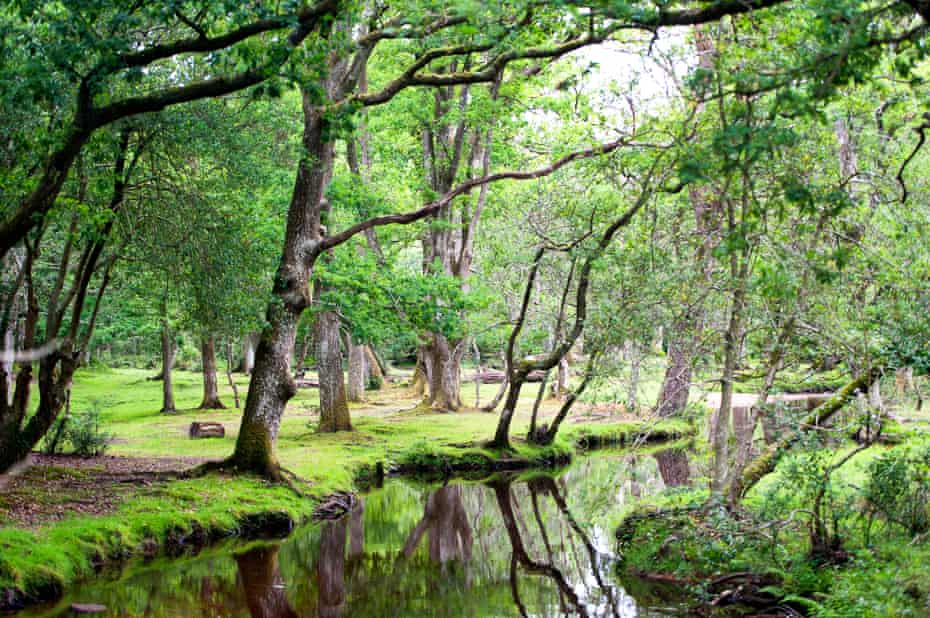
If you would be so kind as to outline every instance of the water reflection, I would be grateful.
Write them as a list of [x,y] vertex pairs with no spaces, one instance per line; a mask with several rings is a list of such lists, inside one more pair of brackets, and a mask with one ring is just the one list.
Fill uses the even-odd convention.
[[647,456],[616,455],[585,458],[556,476],[539,475],[529,479],[498,478],[491,483],[451,483],[433,487],[396,479],[362,499],[345,518],[297,530],[286,542],[253,545],[239,551],[213,550],[188,560],[161,563],[134,571],[117,582],[100,582],[75,591],[61,604],[29,615],[62,616],[71,602],[101,603],[109,607],[104,616],[220,616],[264,618],[376,616],[654,616],[678,614],[663,600],[640,606],[619,583],[613,565],[612,514],[635,499],[686,483],[690,477],[687,454],[678,451]]

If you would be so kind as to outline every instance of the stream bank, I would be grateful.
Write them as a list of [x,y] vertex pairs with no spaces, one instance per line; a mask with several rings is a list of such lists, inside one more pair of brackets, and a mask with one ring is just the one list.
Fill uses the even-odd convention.
[[[18,526],[5,521],[0,533],[0,609],[11,610],[60,598],[72,585],[118,567],[134,557],[150,559],[193,552],[226,539],[279,536],[309,522],[323,509],[325,516],[340,512],[340,497],[376,483],[379,469],[389,473],[432,472],[441,477],[465,470],[477,475],[498,471],[562,466],[584,451],[592,434],[600,435],[599,444],[629,444],[638,441],[681,438],[694,433],[690,425],[680,422],[622,422],[592,427],[577,425],[566,428],[565,435],[546,448],[515,441],[515,450],[503,456],[473,443],[430,442],[426,437],[410,440],[399,450],[387,439],[382,447],[370,449],[384,458],[350,465],[349,483],[344,472],[331,478],[317,476],[311,481],[307,495],[302,498],[286,487],[270,486],[259,479],[216,475],[192,479],[162,479],[122,488],[123,493],[111,512],[99,515],[67,517],[68,494],[46,496],[41,484],[26,484],[27,499],[58,501],[64,517],[31,526]],[[354,441],[367,441],[363,431],[345,436]],[[67,469],[44,470],[45,476],[67,474]],[[92,483],[94,471],[85,471],[88,480]]]

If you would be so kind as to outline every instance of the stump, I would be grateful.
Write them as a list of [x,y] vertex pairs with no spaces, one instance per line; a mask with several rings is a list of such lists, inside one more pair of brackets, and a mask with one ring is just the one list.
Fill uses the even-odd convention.
[[225,437],[225,430],[223,425],[217,422],[194,422],[190,424],[189,435],[190,439],[212,438],[216,437],[220,438]]

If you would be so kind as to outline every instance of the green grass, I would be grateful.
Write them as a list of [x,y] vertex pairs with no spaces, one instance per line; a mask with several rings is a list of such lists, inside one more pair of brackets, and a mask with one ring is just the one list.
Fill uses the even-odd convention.
[[[308,520],[319,499],[334,492],[355,490],[358,481],[369,475],[376,464],[445,469],[490,468],[503,454],[486,449],[482,444],[492,436],[498,415],[470,410],[448,415],[419,408],[401,387],[369,393],[369,402],[351,406],[355,431],[332,434],[315,433],[317,390],[303,388],[290,402],[279,433],[277,452],[280,463],[301,478],[310,498],[302,499],[286,488],[269,486],[257,479],[214,476],[127,489],[115,512],[99,516],[73,516],[32,530],[7,524],[0,529],[0,590],[14,588],[36,598],[55,596],[67,585],[92,575],[99,565],[120,561],[145,549],[164,548],[173,539],[194,533],[210,539],[237,534],[249,515],[284,512],[296,521]],[[154,372],[132,369],[95,369],[79,372],[74,383],[72,408],[76,413],[96,405],[100,409],[102,429],[114,437],[107,454],[128,457],[189,458],[191,465],[201,459],[221,459],[233,452],[241,411],[232,408],[232,392],[224,383],[220,393],[229,410],[195,411],[202,396],[200,373],[175,371],[175,399],[179,414],[161,415],[161,383],[146,379]],[[549,447],[532,446],[519,439],[525,433],[536,388],[526,388],[513,423],[514,451],[505,457],[532,465],[549,465],[569,458],[583,437],[626,443],[652,424],[624,419],[602,419],[596,424],[567,421],[558,440]],[[224,439],[189,440],[188,425],[195,420],[221,421],[227,430]],[[669,436],[689,433],[688,424],[664,424]],[[490,401],[499,385],[481,385],[481,401]],[[559,404],[549,400],[540,411],[544,420],[554,414]],[[462,387],[466,406],[473,405],[474,387],[467,383]],[[244,402],[248,377],[235,376]],[[46,474],[69,473],[75,471],[50,469]]]

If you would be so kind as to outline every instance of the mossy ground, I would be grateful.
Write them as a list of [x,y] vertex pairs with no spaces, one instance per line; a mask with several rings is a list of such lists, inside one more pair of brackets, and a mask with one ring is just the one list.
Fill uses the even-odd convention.
[[[67,513],[68,495],[56,497],[66,507],[62,518],[30,526],[11,520],[0,496],[0,590],[15,588],[35,597],[48,597],[73,581],[89,576],[102,564],[117,561],[148,546],[163,547],[169,540],[191,536],[213,538],[237,534],[248,515],[282,511],[297,521],[309,519],[320,498],[335,492],[353,490],[360,479],[369,476],[379,462],[388,467],[395,464],[434,469],[485,467],[503,457],[541,465],[569,458],[581,436],[594,434],[624,442],[647,431],[675,436],[689,432],[688,424],[639,421],[627,415],[581,412],[564,425],[559,439],[549,447],[531,446],[518,438],[525,434],[535,389],[526,388],[513,425],[514,453],[501,454],[482,447],[492,435],[498,415],[470,409],[454,414],[433,412],[420,406],[402,385],[368,393],[368,402],[352,405],[354,432],[316,434],[318,395],[315,389],[301,389],[289,405],[279,434],[277,452],[281,465],[298,476],[308,500],[281,486],[270,486],[257,479],[213,475],[202,478],[130,485],[115,501],[111,511],[91,516]],[[133,369],[93,369],[77,374],[71,407],[75,413],[96,405],[100,409],[102,429],[113,436],[107,455],[131,458],[166,458],[179,460],[179,465],[224,458],[233,451],[240,413],[233,406],[232,391],[224,383],[220,394],[228,409],[204,411],[194,409],[201,399],[201,375],[183,370],[175,373],[175,398],[179,414],[161,415],[161,384],[147,379],[153,372]],[[188,425],[197,419],[224,423],[226,438],[189,440]],[[481,400],[490,401],[498,385],[481,385]],[[474,388],[466,383],[463,392],[466,406],[473,405]],[[544,418],[556,412],[558,402],[546,402],[541,411]],[[249,378],[236,375],[243,401]]]

